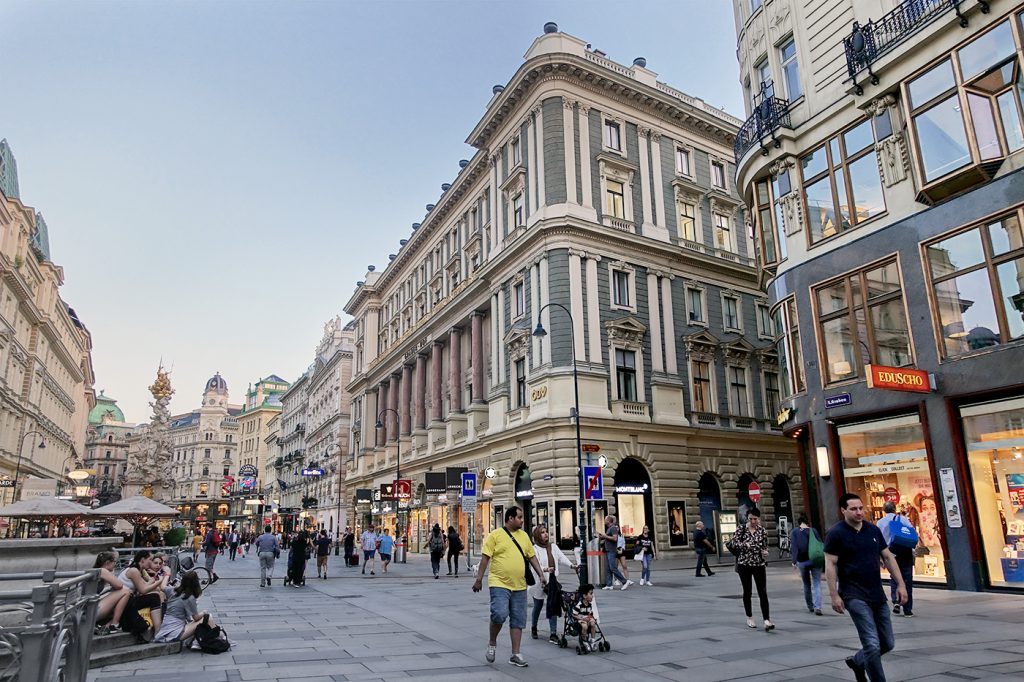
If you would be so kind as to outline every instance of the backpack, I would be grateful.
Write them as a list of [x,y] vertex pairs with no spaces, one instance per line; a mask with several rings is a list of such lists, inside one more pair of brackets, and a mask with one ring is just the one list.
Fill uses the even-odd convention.
[[808,559],[813,567],[819,570],[825,569],[825,559],[824,544],[818,538],[813,529],[808,529]]
[[892,520],[889,527],[890,531],[890,549],[901,549],[912,550],[916,548],[919,540],[918,534],[915,528],[905,519],[900,515],[896,515]]
[[230,650],[230,645],[224,632],[220,626],[209,626],[205,618],[204,621],[197,626],[195,632],[195,637],[203,653],[219,654]]
[[443,551],[444,547],[444,541],[443,536],[439,535],[432,535],[429,544],[429,548],[432,552],[435,551]]

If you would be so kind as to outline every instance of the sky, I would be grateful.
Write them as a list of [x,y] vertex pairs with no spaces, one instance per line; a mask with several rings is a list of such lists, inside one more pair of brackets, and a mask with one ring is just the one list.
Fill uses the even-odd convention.
[[507,84],[547,20],[626,65],[642,55],[661,81],[743,118],[731,4],[725,0],[535,1],[526,0],[263,2],[1,0],[0,138],[7,138],[17,159],[22,201],[42,212],[48,224],[53,261],[64,268],[62,295],[92,333],[96,390],[115,398],[130,422],[149,420],[149,387],[161,360],[172,372],[174,413],[197,409],[206,380],[219,371],[228,382],[232,402],[241,403],[247,385],[273,373],[292,381],[310,365],[326,321],[339,314],[370,263],[381,269],[458,170],[458,161],[476,152],[464,141],[484,113],[494,84]]

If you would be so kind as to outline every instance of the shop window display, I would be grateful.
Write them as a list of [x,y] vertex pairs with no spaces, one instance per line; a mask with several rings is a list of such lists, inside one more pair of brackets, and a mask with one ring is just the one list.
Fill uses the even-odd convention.
[[983,547],[984,558],[990,582],[993,586],[1024,587],[1024,399],[1018,399],[961,408],[969,464]]
[[945,582],[944,561],[942,542],[942,522],[937,498],[933,489],[930,458],[925,448],[923,429],[917,415],[912,415],[843,426],[838,429],[846,491],[860,495],[864,503],[867,519],[875,524],[884,515],[883,506],[886,501],[893,501],[899,510],[917,529],[920,540],[916,551],[915,580],[927,582]]

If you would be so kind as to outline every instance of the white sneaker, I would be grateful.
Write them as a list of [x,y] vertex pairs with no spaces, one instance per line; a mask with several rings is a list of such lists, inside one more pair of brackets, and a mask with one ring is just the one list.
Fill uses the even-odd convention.
[[496,656],[496,646],[492,646],[488,645],[486,651],[485,658],[488,663],[494,663]]
[[613,586],[607,585],[601,588],[603,590],[612,590],[614,589]]
[[646,585],[649,586],[653,586],[653,584],[650,580],[646,581]]
[[625,591],[630,585],[634,584],[631,580],[627,580],[627,582],[621,586],[620,590]]
[[640,579],[639,584],[641,586],[645,585],[645,581],[644,579]]

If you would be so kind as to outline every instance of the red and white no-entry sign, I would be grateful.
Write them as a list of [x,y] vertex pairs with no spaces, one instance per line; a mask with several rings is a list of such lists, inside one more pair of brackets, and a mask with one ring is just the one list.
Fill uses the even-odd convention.
[[761,498],[761,488],[757,482],[751,482],[748,488],[748,495],[750,500],[755,504],[759,502]]

